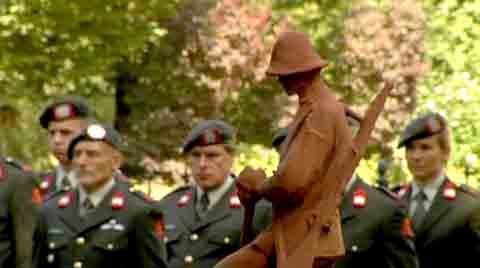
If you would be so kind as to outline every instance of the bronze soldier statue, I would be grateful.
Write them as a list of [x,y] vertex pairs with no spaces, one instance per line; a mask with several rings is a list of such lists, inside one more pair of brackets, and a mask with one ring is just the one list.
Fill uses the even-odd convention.
[[216,266],[217,268],[256,267],[268,267],[271,256],[275,256],[277,268],[290,268],[333,267],[335,260],[345,254],[338,209],[346,183],[351,177],[364,150],[376,120],[392,87],[388,84],[370,107],[354,141],[348,127],[343,104],[338,102],[319,74],[327,64],[316,52],[305,34],[297,32],[285,32],[279,38],[274,47],[268,75],[277,76],[280,83],[289,95],[298,95],[300,105],[293,121],[289,126],[288,135],[282,148],[280,162],[274,176],[267,179],[264,172],[247,167],[239,175],[238,185],[240,198],[245,207],[253,207],[262,197],[273,203],[273,220],[271,228],[263,232],[252,242],[223,260]]

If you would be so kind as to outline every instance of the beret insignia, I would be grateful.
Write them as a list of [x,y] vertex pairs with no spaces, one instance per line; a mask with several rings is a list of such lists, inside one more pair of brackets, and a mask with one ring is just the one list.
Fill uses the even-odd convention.
[[55,120],[60,120],[70,118],[75,116],[75,110],[72,104],[61,104],[54,107],[53,112],[53,116]]

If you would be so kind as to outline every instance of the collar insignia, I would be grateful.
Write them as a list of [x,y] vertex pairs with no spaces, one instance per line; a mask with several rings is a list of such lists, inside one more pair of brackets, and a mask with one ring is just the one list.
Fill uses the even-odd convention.
[[123,193],[121,192],[115,192],[113,195],[111,202],[112,209],[116,210],[123,209],[125,206],[125,197]]
[[184,207],[189,203],[192,198],[193,193],[191,192],[193,191],[189,191],[181,197],[177,202],[177,206],[180,207]]
[[69,192],[67,193],[59,199],[58,203],[58,207],[61,208],[66,208],[72,202],[74,195],[74,193],[73,192]]
[[364,208],[366,204],[367,200],[367,194],[365,190],[361,188],[357,188],[353,195],[353,206],[356,208]]
[[448,182],[445,186],[443,190],[443,196],[448,200],[454,200],[456,197],[456,193],[455,184],[451,183],[453,182]]
[[230,196],[229,204],[230,208],[241,208],[242,205],[241,204],[240,200],[236,191]]

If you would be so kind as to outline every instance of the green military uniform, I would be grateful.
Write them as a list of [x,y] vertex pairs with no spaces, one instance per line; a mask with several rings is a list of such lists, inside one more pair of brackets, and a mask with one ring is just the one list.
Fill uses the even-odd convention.
[[341,207],[342,229],[346,251],[346,255],[337,261],[335,268],[352,268],[356,267],[361,268],[367,267],[382,268],[413,268],[418,267],[418,261],[414,247],[407,219],[402,207],[397,199],[390,193],[383,189],[376,189],[368,185],[357,177],[350,187],[342,200]]
[[47,201],[42,209],[38,228],[35,234],[35,245],[34,267],[40,268],[53,267],[69,267],[78,268],[113,267],[117,268],[126,267],[158,268],[165,267],[163,260],[165,251],[163,245],[163,220],[160,214],[145,204],[145,200],[140,196],[130,191],[126,184],[116,183],[114,187],[93,212],[86,217],[79,217],[79,207],[78,190],[64,193],[59,193]]
[[[415,231],[415,244],[420,263],[420,268],[449,268],[457,266],[459,262],[464,263],[476,263],[480,254],[480,224],[475,224],[473,219],[480,218],[480,204],[477,196],[467,189],[456,186],[450,179],[445,179],[437,193],[421,227]],[[401,199],[410,204],[413,199],[411,195],[411,185],[405,185],[399,192]]]
[[[232,184],[227,191],[214,207],[210,209],[204,218],[200,219],[196,214],[195,207],[197,200],[195,187],[183,187],[171,193],[159,202],[159,208],[164,213],[166,233],[165,240],[167,251],[167,263],[169,268],[178,268],[193,267],[197,268],[212,267],[223,258],[232,253],[240,248],[240,237],[244,211],[239,202],[234,185]],[[271,206],[267,203],[262,201],[257,204],[253,223],[254,233],[257,234],[271,223]]]
[[32,199],[36,188],[36,181],[29,175],[8,164],[3,158],[0,158],[0,267],[5,268],[27,268],[31,267],[32,251],[33,246],[32,240],[35,220],[36,218],[36,209]]
[[[406,203],[414,224],[415,236],[415,244],[421,268],[448,268],[455,267],[462,263],[476,264],[480,255],[480,224],[476,224],[476,219],[480,217],[480,203],[476,194],[469,189],[458,186],[442,173],[430,183],[421,187],[414,182],[399,188],[398,193],[402,200]],[[409,146],[413,141],[443,134],[447,131],[446,120],[438,114],[430,113],[413,120],[405,129],[400,138],[398,147]]]

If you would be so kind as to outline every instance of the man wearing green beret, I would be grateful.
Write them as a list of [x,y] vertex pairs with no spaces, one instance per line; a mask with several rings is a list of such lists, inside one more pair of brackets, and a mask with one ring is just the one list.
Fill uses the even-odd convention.
[[53,193],[57,191],[68,190],[77,185],[77,182],[71,173],[72,164],[70,160],[67,156],[67,149],[71,140],[78,135],[88,124],[89,119],[93,116],[93,112],[85,99],[79,96],[64,96],[56,99],[45,107],[39,118],[39,122],[42,127],[48,131],[48,146],[50,151],[58,161],[58,166],[52,171],[41,174],[42,181],[40,185],[41,192],[45,199]]
[[51,267],[96,268],[114,267],[119,268],[135,267],[150,268],[161,268],[166,267],[164,262],[165,252],[163,241],[165,227],[162,213],[158,210],[145,203],[144,197],[130,190],[127,184],[119,182],[115,177],[115,171],[120,167],[123,156],[120,150],[121,140],[119,133],[109,125],[91,124],[80,135],[73,139],[67,150],[67,156],[72,162],[73,171],[78,182],[78,188],[63,192],[58,192],[45,203],[40,212],[39,223],[35,233],[34,267],[39,268]]
[[[235,155],[234,128],[222,120],[205,120],[198,124],[187,137],[183,146],[183,152],[186,156],[192,172],[193,179],[192,184],[180,188],[167,195],[160,203],[160,208],[165,213],[167,258],[169,268],[196,267],[194,268],[213,267],[222,258],[240,248],[240,240],[244,210],[238,197],[235,185],[236,177],[232,172],[232,167]],[[260,202],[257,206],[257,212],[253,220],[254,235],[259,232],[271,223],[271,207],[265,202]]]
[[450,131],[445,118],[438,113],[429,113],[418,118],[409,123],[400,137],[399,148],[405,148],[405,156],[413,181],[400,188],[398,193],[402,200],[408,204],[408,212],[412,220],[415,237],[415,243],[421,268],[449,268],[457,266],[459,262],[466,263],[477,263],[480,255],[480,248],[479,203],[477,194],[466,188],[458,185],[449,178],[445,169],[451,153]]

